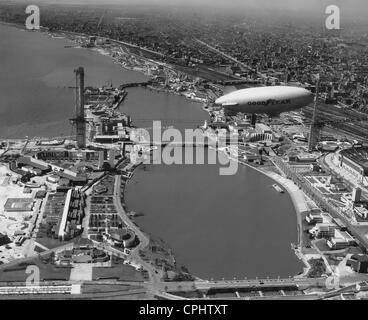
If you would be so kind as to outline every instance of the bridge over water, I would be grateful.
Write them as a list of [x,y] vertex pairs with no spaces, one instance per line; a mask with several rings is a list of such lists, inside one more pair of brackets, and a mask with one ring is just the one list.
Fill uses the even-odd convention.
[[205,291],[212,290],[228,290],[251,289],[256,289],[260,290],[263,288],[271,288],[298,287],[325,287],[326,283],[326,277],[314,278],[303,278],[289,277],[291,278],[261,279],[228,280],[212,281],[195,281],[189,282],[185,281],[181,282],[161,282],[159,285],[169,292],[177,292],[201,290]]
[[119,87],[120,90],[127,89],[125,88],[140,87],[144,87],[148,85],[151,85],[152,83],[151,81],[148,81],[144,82],[139,82],[129,83],[121,84]]
[[164,147],[168,146],[177,147],[202,147],[206,148],[210,146],[216,147],[216,142],[204,142],[184,141],[155,141],[149,142],[143,141],[145,142],[136,142],[136,145],[144,146],[157,147]]
[[[89,281],[83,281],[83,283],[89,283],[97,285],[112,285],[123,284],[132,285],[141,284],[147,287],[153,285],[157,291],[172,292],[186,292],[216,290],[229,290],[252,289],[262,290],[262,288],[273,288],[278,289],[288,287],[325,287],[326,281],[326,277],[314,278],[302,278],[291,277],[287,278],[265,279],[224,280],[216,281],[204,281],[206,280],[191,281],[157,282],[153,284],[148,281],[144,282],[130,281],[122,281],[115,279],[104,279]],[[60,281],[53,280],[49,281],[41,281],[40,286],[51,286],[70,285],[82,282],[68,281]],[[26,283],[22,281],[12,282],[0,282],[0,287],[5,286],[26,286]]]

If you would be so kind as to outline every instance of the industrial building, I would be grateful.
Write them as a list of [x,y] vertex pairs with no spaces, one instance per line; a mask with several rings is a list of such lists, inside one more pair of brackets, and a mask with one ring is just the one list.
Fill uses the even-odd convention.
[[256,129],[257,133],[266,134],[271,134],[273,133],[271,128],[268,126],[262,123],[256,123],[255,126],[255,131]]
[[35,175],[40,175],[45,174],[50,171],[51,171],[51,166],[45,162],[41,160],[36,159],[32,157],[26,156],[21,156],[16,160],[16,164],[18,168],[20,168],[24,171],[28,172]]
[[65,170],[63,171],[59,171],[54,174],[58,175],[60,177],[59,184],[64,178],[64,181],[68,181],[67,185],[68,184],[69,184],[73,186],[81,186],[85,185],[88,181],[88,179],[86,175],[84,174],[79,174],[73,171],[69,170]]
[[354,211],[359,217],[363,219],[367,219],[368,217],[368,209],[362,205],[363,206],[356,206],[354,207]]
[[339,156],[340,166],[349,172],[356,177],[358,182],[363,183],[364,181],[367,182],[368,168],[368,147],[362,147],[360,148],[356,148],[346,149],[341,151]]
[[317,223],[313,228],[309,230],[309,233],[316,237],[321,238],[330,238],[334,236],[335,235],[335,231],[337,227],[337,226],[331,223]]
[[84,196],[81,192],[74,189],[59,189],[56,193],[49,193],[46,200],[47,201],[43,212],[43,220],[40,227],[39,237],[45,236],[56,239],[62,240],[66,240],[74,238],[82,232],[82,220],[84,216],[84,211],[85,203]]
[[93,135],[100,136],[112,136],[116,135],[122,140],[127,140],[129,137],[125,129],[130,126],[131,122],[130,117],[123,115],[114,115],[113,119],[111,116],[106,116],[90,119],[94,121],[89,121],[89,129]]
[[313,224],[318,224],[316,223],[320,224],[323,223],[323,218],[321,214],[317,214],[309,213],[306,217],[305,219],[307,223],[312,225]]
[[332,239],[327,240],[327,243],[328,247],[334,250],[338,250],[347,248],[347,247],[356,245],[356,241],[355,240],[348,232],[335,229],[333,237],[330,238]]
[[7,212],[17,212],[32,211],[34,202],[33,198],[8,198],[4,206],[4,211]]
[[60,148],[61,149],[55,149],[45,150],[41,151],[36,154],[36,158],[42,160],[48,161],[57,160],[73,161],[74,160],[94,161],[98,160],[99,155],[99,151],[93,150],[68,150]]
[[363,254],[355,254],[354,256],[353,254],[347,262],[347,265],[351,267],[355,272],[364,273],[368,273],[368,256]]

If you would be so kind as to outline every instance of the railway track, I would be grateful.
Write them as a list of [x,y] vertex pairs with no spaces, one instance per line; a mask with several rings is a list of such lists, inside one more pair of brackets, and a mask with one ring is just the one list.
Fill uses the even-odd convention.
[[[364,119],[361,114],[346,112],[343,109],[343,112],[335,107],[329,107],[325,110],[318,109],[318,120],[322,122],[325,126],[342,132],[353,136],[359,138],[367,139],[368,135],[368,120]],[[303,114],[307,119],[310,124],[313,112],[313,108],[305,108],[303,110]]]

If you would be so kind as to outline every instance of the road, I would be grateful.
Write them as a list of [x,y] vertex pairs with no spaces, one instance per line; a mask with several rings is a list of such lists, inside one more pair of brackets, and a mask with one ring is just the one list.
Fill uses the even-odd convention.
[[140,250],[143,250],[149,246],[149,239],[133,222],[128,216],[123,207],[121,201],[121,175],[115,175],[114,194],[114,203],[118,214],[126,226],[133,231],[134,231],[140,242],[139,242],[138,246],[131,250],[131,252],[128,258],[130,260],[137,264],[141,265],[148,273],[150,281],[148,288],[150,292],[156,292],[159,287],[157,284],[161,282],[160,270],[158,270],[151,264],[145,261],[141,258],[139,254]]
[[244,63],[241,62],[235,58],[221,51],[214,47],[203,41],[198,39],[194,39],[196,42],[202,45],[224,57],[229,60],[238,64],[250,71],[256,71]]
[[[194,292],[199,290],[205,292],[216,289],[222,290],[226,289],[231,290],[241,289],[260,290],[272,287],[277,290],[287,287],[302,286],[300,287],[314,286],[323,287],[326,282],[326,278],[312,278],[308,279],[292,278],[278,279],[259,279],[220,281],[194,281],[172,282],[156,282],[152,288],[152,281],[142,282],[107,280],[86,281],[78,283],[83,286],[91,286],[96,287],[96,293],[93,293],[89,290],[74,297],[80,299],[86,299],[104,297],[129,295],[130,294],[145,294],[149,296],[159,296],[168,299],[181,299],[174,294],[177,292]],[[57,287],[64,286],[70,286],[74,284],[72,281],[44,281],[41,286],[53,286]],[[21,287],[26,285],[21,282],[14,283],[8,284],[0,284],[3,286],[16,286]],[[98,285],[102,288],[110,288],[105,291],[98,290]],[[43,297],[58,298],[57,295],[51,295]],[[309,295],[302,295],[307,299]],[[68,298],[67,296],[62,296],[63,299]],[[119,290],[122,285],[124,288]],[[5,297],[1,295],[0,299]]]
[[367,232],[366,228],[357,226],[353,224],[349,220],[341,210],[328,201],[328,198],[317,189],[309,185],[304,178],[293,169],[288,164],[283,162],[281,158],[277,157],[273,157],[273,161],[276,166],[283,172],[293,180],[295,184],[297,184],[307,195],[310,198],[320,207],[329,212],[332,217],[340,219],[342,222],[348,229],[351,234],[357,241],[359,245],[365,248],[368,248],[368,241]]
[[126,226],[130,229],[134,231],[140,242],[137,247],[131,250],[130,259],[139,257],[140,258],[138,254],[140,249],[141,250],[145,249],[149,244],[149,240],[147,236],[140,230],[128,216],[123,207],[121,203],[121,195],[120,197],[121,189],[121,175],[115,175],[114,194],[114,204],[120,217]]
[[[132,293],[143,294],[145,291],[148,296],[160,296],[167,299],[175,299],[176,297],[170,293],[182,291],[192,292],[200,290],[205,292],[211,289],[217,289],[222,290],[227,289],[231,290],[245,288],[262,290],[265,287],[271,287],[278,288],[294,286],[303,287],[325,287],[326,282],[326,278],[302,278],[270,279],[256,279],[209,281],[198,280],[194,281],[172,282],[163,282],[161,279],[161,272],[153,265],[143,260],[139,253],[144,250],[149,246],[150,240],[128,216],[121,202],[121,184],[122,182],[121,175],[115,175],[114,190],[113,194],[114,202],[117,212],[126,226],[134,232],[140,241],[136,248],[132,249],[128,257],[128,259],[138,265],[140,265],[148,272],[149,280],[138,284],[144,289],[138,289],[137,292],[132,291]],[[113,280],[104,280],[102,281],[94,281],[88,282],[88,284],[101,285],[116,285],[118,284],[137,285],[137,282],[124,282]],[[66,248],[72,244],[69,244],[47,251],[48,252],[60,250],[60,248]],[[122,252],[113,248],[109,248],[109,251],[119,255]],[[64,282],[57,281],[54,285],[59,285],[62,283],[71,283],[70,281]],[[119,296],[119,293],[114,293],[114,295]],[[1,267],[9,267],[9,263],[7,265]],[[121,295],[126,295],[122,291]],[[20,263],[19,259],[16,263]],[[105,296],[109,296],[108,292]]]

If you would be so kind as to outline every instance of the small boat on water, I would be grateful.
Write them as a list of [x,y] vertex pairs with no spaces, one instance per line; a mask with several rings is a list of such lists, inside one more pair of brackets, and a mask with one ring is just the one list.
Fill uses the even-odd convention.
[[65,140],[66,139],[55,139],[53,140],[40,140],[36,141],[36,145],[39,146],[56,146],[64,144]]
[[284,191],[279,185],[275,184],[272,185],[275,190],[280,193],[284,193]]
[[137,212],[131,211],[127,214],[131,217],[138,217],[143,216],[145,215],[141,212]]

